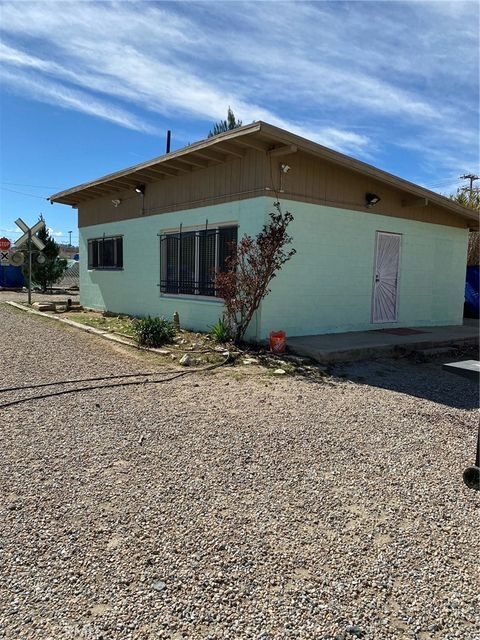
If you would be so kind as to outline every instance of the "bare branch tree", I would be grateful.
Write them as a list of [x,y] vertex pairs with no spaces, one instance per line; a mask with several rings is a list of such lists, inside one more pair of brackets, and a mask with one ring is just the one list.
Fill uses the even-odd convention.
[[225,261],[227,271],[215,273],[215,286],[220,296],[224,299],[226,319],[231,328],[234,339],[237,343],[241,341],[261,301],[267,296],[270,291],[269,285],[280,269],[296,253],[295,249],[286,250],[287,245],[291,244],[292,239],[287,232],[287,228],[294,218],[290,212],[282,213],[279,202],[274,202],[275,212],[270,213],[270,221],[255,238],[245,234],[236,246],[232,247],[232,253]]

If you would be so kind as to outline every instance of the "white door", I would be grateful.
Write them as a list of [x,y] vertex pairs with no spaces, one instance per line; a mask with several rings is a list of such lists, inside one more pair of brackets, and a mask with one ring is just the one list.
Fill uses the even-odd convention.
[[372,323],[388,323],[397,321],[398,299],[398,288],[401,242],[401,235],[397,234],[382,232],[377,232],[376,245],[376,252],[373,287],[372,318]]

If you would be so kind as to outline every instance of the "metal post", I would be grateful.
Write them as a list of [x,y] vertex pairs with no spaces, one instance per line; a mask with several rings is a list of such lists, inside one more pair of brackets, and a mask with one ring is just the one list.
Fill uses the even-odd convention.
[[28,254],[29,266],[28,273],[29,271],[28,288],[28,304],[31,305],[32,301],[31,295],[32,281],[32,258],[31,235],[31,230],[29,227],[28,232]]
[[475,464],[471,466],[466,468],[463,473],[463,479],[466,486],[471,489],[480,490],[480,426],[479,426],[477,438],[476,457]]

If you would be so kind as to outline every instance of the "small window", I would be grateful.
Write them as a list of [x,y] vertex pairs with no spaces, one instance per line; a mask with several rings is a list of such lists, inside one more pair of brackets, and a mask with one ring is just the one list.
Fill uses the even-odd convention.
[[116,237],[106,237],[88,240],[88,269],[123,269],[123,236]]
[[216,271],[226,271],[225,260],[232,253],[237,241],[237,226],[230,226],[185,232],[164,234],[161,238],[161,292],[172,294],[201,295],[214,297],[218,295],[213,284]]

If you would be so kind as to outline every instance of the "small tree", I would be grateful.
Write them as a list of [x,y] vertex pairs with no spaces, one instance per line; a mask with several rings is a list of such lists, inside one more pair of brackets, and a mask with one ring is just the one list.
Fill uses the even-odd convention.
[[208,137],[211,137],[223,132],[237,128],[242,126],[242,121],[236,119],[234,114],[230,107],[228,107],[227,120],[220,121],[214,124],[213,130],[209,131]]
[[[451,199],[464,206],[472,209],[480,213],[480,191],[477,189],[457,189],[456,194],[449,195]],[[468,265],[480,265],[480,233],[477,231],[471,231],[469,234],[469,238],[467,262]]]
[[[34,257],[32,260],[32,282],[41,287],[42,291],[46,291],[50,287],[61,279],[68,266],[67,260],[59,258],[60,248],[56,242],[50,235],[48,230],[45,225],[36,235],[45,244],[45,248],[42,252],[46,258],[45,264],[38,264]],[[26,279],[28,279],[28,259],[23,264],[23,272]],[[38,219],[44,220],[42,214]]]
[[216,272],[215,279],[215,286],[220,296],[224,299],[226,320],[232,330],[233,338],[236,343],[241,341],[260,303],[270,292],[269,284],[276,274],[288,260],[290,260],[296,252],[294,248],[287,251],[286,247],[293,241],[287,232],[287,228],[294,218],[290,212],[282,213],[279,202],[274,202],[275,212],[270,213],[270,221],[255,238],[245,234],[237,245],[232,247],[232,254],[225,259],[226,272]]

